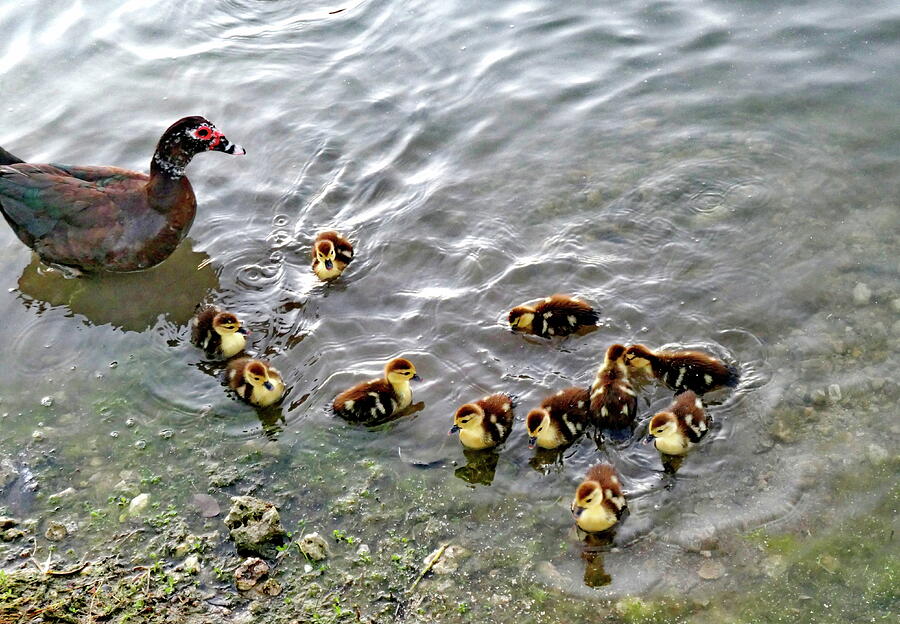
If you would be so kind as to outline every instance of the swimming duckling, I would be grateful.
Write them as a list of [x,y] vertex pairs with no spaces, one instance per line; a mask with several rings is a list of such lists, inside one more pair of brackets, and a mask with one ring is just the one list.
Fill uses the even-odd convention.
[[473,450],[479,450],[494,447],[505,441],[508,437],[512,429],[514,418],[513,411],[514,401],[508,394],[497,393],[459,407],[454,416],[454,423],[448,434],[459,433],[460,442],[466,447]]
[[655,440],[655,447],[662,453],[670,455],[684,455],[708,433],[708,419],[701,400],[693,391],[688,390],[676,396],[673,402],[667,410],[655,414],[650,422],[649,433]]
[[571,387],[560,391],[544,399],[539,407],[529,412],[526,418],[526,426],[529,438],[529,448],[539,447],[546,449],[552,449],[569,444],[584,432],[590,420],[590,390],[580,387]]
[[598,315],[590,305],[573,297],[563,294],[555,294],[534,305],[521,305],[510,309],[508,320],[512,330],[528,333],[547,338],[555,336],[565,336],[578,331],[583,328],[596,325],[599,319]]
[[195,314],[191,321],[191,342],[211,355],[227,359],[241,352],[245,347],[247,330],[242,327],[239,319],[232,313],[220,309],[213,305],[201,305],[196,308]]
[[279,372],[267,362],[247,357],[231,360],[226,367],[226,375],[229,387],[234,390],[244,400],[254,405],[266,407],[278,402],[282,397],[285,391],[285,385]]
[[625,354],[625,360],[629,367],[637,371],[649,373],[677,392],[692,390],[699,395],[725,386],[732,387],[737,385],[739,378],[738,372],[715,357],[699,351],[654,351],[643,345],[630,345]]
[[626,501],[622,491],[619,479],[613,466],[607,463],[602,463],[594,466],[589,469],[584,481],[578,486],[571,508],[578,527],[589,533],[595,533],[607,530],[618,522],[626,508]]
[[320,280],[329,281],[338,278],[353,259],[353,247],[351,243],[336,231],[319,232],[314,242],[312,253],[312,269]]
[[362,422],[385,419],[409,407],[412,401],[410,381],[421,381],[413,364],[406,358],[396,358],[386,363],[384,377],[361,383],[339,394],[333,402],[333,409],[336,414],[350,421]]
[[590,408],[593,416],[598,427],[606,427],[616,429],[628,426],[632,424],[636,415],[637,403],[636,393],[630,381],[628,371],[624,361],[625,347],[620,344],[613,344],[607,350],[603,364],[599,369],[590,390],[591,403]]

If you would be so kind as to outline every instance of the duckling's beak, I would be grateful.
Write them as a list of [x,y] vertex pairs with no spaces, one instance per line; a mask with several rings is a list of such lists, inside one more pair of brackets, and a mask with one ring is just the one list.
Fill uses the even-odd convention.
[[330,259],[326,259],[324,262],[326,270],[332,270],[333,266],[333,261]]
[[451,428],[448,433],[448,435],[452,435],[460,431],[461,429],[458,425],[454,424]]
[[248,335],[250,331],[243,327],[241,327],[236,330],[238,334],[239,333],[244,335]]
[[654,437],[652,434],[648,434],[648,436],[644,439],[643,443],[646,444],[644,445],[653,443],[654,439]]
[[417,374],[415,374],[411,377],[411,381],[421,382],[422,381],[422,377]]
[[576,519],[580,517],[584,510],[584,508],[576,505],[572,507],[572,512],[574,516]]
[[271,391],[274,389],[274,385],[269,381],[265,381],[263,385],[265,389]]
[[528,447],[529,449],[533,449],[535,447],[537,438],[536,436],[530,436],[528,439]]

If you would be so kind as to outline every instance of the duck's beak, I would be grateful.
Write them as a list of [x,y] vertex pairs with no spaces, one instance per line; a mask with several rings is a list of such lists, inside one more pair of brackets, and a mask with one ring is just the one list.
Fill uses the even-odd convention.
[[448,435],[452,435],[460,431],[461,428],[458,425],[454,424],[450,429],[448,433]]
[[239,333],[244,335],[248,335],[250,331],[243,327],[241,327],[236,330],[238,334]]
[[643,443],[646,444],[644,445],[653,443],[654,439],[654,437],[652,434],[648,434],[648,436],[644,439]]
[[265,389],[271,391],[274,389],[274,385],[270,381],[266,381],[263,385]]
[[333,266],[333,261],[330,259],[326,259],[324,262],[326,270],[332,270]]
[[584,508],[579,506],[573,506],[572,508],[572,512],[574,516],[576,519],[580,517],[584,510]]
[[414,374],[412,378],[411,376],[411,381],[421,382],[422,381],[422,377],[417,374]]
[[230,142],[225,136],[220,134],[218,137],[218,142],[212,141],[209,148],[212,151],[220,151],[232,155],[245,155],[246,151],[243,147],[235,143]]
[[528,439],[528,447],[529,449],[533,449],[535,447],[537,438],[535,437],[537,436],[530,436]]

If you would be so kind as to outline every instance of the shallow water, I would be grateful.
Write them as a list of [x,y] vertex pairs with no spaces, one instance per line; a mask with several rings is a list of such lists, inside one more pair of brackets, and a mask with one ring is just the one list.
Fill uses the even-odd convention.
[[[256,451],[273,458],[258,496],[279,496],[288,521],[338,522],[375,538],[385,530],[416,530],[411,500],[440,520],[440,532],[479,555],[462,573],[471,581],[552,588],[583,601],[692,591],[715,602],[758,585],[762,551],[741,537],[753,532],[837,534],[833,507],[846,495],[860,515],[889,496],[896,471],[877,472],[864,503],[830,486],[860,466],[891,461],[898,435],[896,371],[900,313],[896,55],[900,16],[896,3],[657,2],[559,3],[519,0],[476,9],[467,4],[381,1],[341,3],[173,2],[48,2],[0,7],[0,23],[10,35],[0,62],[0,88],[7,95],[0,144],[28,161],[118,165],[145,171],[158,134],[180,115],[204,114],[249,152],[243,159],[204,154],[188,170],[200,204],[188,246],[160,268],[116,282],[68,282],[39,268],[7,228],[0,228],[0,340],[8,352],[0,385],[0,453],[16,463],[49,465],[45,493],[75,487],[78,500],[102,501],[124,471],[168,472],[176,485],[157,495],[179,505],[207,486],[202,473]],[[468,459],[447,432],[455,406],[496,390],[519,397],[519,417],[552,390],[590,382],[606,346],[614,341],[703,347],[739,363],[743,382],[710,408],[716,427],[672,478],[651,447],[641,443],[648,417],[670,400],[669,392],[650,386],[642,396],[640,425],[631,439],[597,449],[589,439],[566,451],[563,461],[534,470],[521,423],[501,453],[489,486],[456,478]],[[281,409],[260,414],[228,398],[209,363],[187,342],[189,309],[206,296],[245,318],[254,351],[272,360],[291,386]],[[588,589],[567,503],[586,468],[603,456],[618,465],[631,510],[605,557],[609,585]],[[325,409],[337,391],[376,373],[397,354],[411,358],[426,381],[413,389],[420,411],[374,431],[337,421]],[[604,324],[586,336],[548,342],[511,334],[502,321],[510,306],[558,291],[577,293],[599,307]],[[337,284],[321,286],[309,272],[308,247],[317,230],[336,227],[356,242],[357,258]],[[332,499],[369,478],[350,458],[370,458],[383,468],[378,495],[394,512],[371,516],[330,513]],[[22,477],[0,492],[0,511],[46,514],[47,499],[22,487]],[[705,581],[695,573],[709,552],[727,573]],[[774,576],[798,597],[812,592]],[[428,502],[409,494],[424,487]]]

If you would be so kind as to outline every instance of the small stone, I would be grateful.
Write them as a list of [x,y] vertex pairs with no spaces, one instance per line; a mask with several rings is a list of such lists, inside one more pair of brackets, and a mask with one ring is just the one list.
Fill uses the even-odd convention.
[[40,404],[45,407],[51,407],[53,404],[54,400],[52,396],[45,396],[40,400]]
[[252,557],[244,560],[234,572],[234,576],[237,589],[241,591],[247,591],[256,585],[260,579],[268,574],[269,570],[268,564],[260,558],[256,557]]
[[327,541],[316,532],[303,536],[299,543],[299,547],[302,553],[310,559],[314,561],[320,561],[326,559],[329,555],[329,551]]
[[6,529],[11,528],[19,524],[18,520],[12,517],[6,516],[0,516],[0,529]]
[[62,522],[52,521],[48,523],[45,533],[45,538],[51,541],[60,541],[68,535],[68,531],[66,527]]
[[193,495],[192,502],[194,506],[199,512],[202,517],[207,518],[214,517],[220,514],[221,510],[219,505],[215,498],[207,494],[200,493]]
[[26,535],[24,531],[20,529],[13,528],[9,528],[4,531],[0,531],[0,540],[7,541],[12,541],[23,537]]
[[149,505],[150,499],[149,493],[141,493],[133,498],[129,504],[128,515],[133,517],[139,515],[146,510]]
[[853,300],[858,305],[865,305],[869,303],[872,295],[871,289],[864,282],[858,282],[853,290]]
[[819,406],[823,406],[827,404],[828,400],[828,396],[825,391],[820,388],[815,390],[811,395],[811,397],[813,404]]
[[44,432],[40,430],[35,430],[32,434],[32,439],[37,442],[41,442],[45,440],[46,436]]
[[837,384],[830,384],[828,387],[828,397],[830,401],[835,403],[840,401],[842,397],[842,392],[840,386]]
[[198,574],[201,568],[198,554],[190,554],[184,561],[181,566],[184,572],[188,574]]
[[838,560],[834,557],[830,555],[823,555],[818,558],[818,565],[830,574],[834,574],[838,570],[840,566]]
[[237,496],[231,498],[232,506],[224,521],[230,532],[230,536],[239,552],[251,553],[263,556],[276,556],[275,546],[283,543],[286,532],[280,522],[279,513],[273,504],[251,496]]
[[700,566],[697,573],[703,580],[715,580],[722,577],[725,572],[724,566],[721,562],[713,560],[708,560]]
[[[454,573],[459,567],[461,560],[467,557],[471,554],[468,550],[460,546],[454,545],[449,545],[444,550],[440,557],[435,563],[432,568],[433,574],[444,575]],[[431,559],[435,557],[440,551],[436,550],[427,557],[426,556],[425,565],[429,564]]]
[[866,454],[870,463],[874,465],[878,465],[888,460],[889,456],[888,450],[879,445],[873,443],[868,446]]
[[269,578],[258,587],[258,590],[261,594],[272,597],[280,595],[283,589],[280,583],[274,579]]

